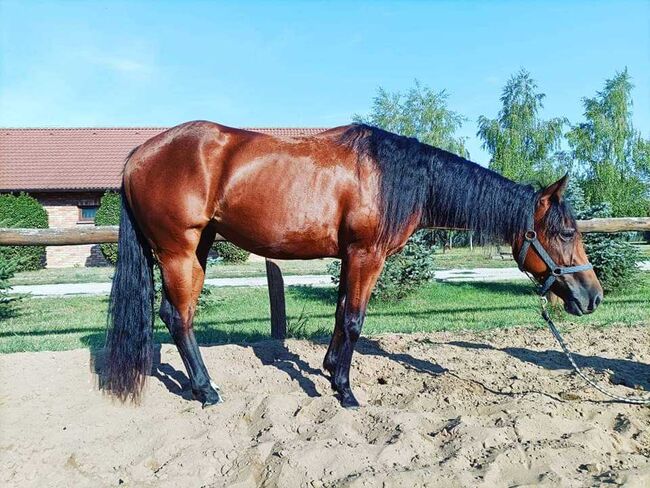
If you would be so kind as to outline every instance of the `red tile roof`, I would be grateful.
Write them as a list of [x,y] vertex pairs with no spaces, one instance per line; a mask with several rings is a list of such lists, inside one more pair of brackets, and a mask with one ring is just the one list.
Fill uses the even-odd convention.
[[[131,149],[166,129],[161,127],[149,128],[0,128],[0,191],[102,190],[119,188],[121,181],[121,173],[125,157]],[[251,130],[278,136],[295,136],[316,134],[324,130],[323,128],[252,128]]]

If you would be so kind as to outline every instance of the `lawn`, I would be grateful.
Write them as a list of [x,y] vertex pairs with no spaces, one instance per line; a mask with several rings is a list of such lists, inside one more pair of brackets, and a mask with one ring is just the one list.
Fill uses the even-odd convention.
[[[526,326],[543,327],[537,308],[537,299],[531,292],[530,284],[522,282],[503,282],[499,283],[431,283],[404,300],[396,303],[371,302],[363,334],[371,335],[389,332],[423,332],[445,330],[481,330],[498,327]],[[16,304],[14,316],[0,320],[0,352],[55,350],[102,346],[105,336],[105,314],[108,300],[104,297],[72,297],[68,298],[28,298]],[[248,342],[268,338],[270,333],[268,294],[264,288],[213,288],[207,304],[196,315],[195,329],[200,343]],[[335,298],[335,290],[331,288],[288,287],[286,296],[289,331],[292,336],[311,338],[329,336],[332,329]],[[646,324],[650,322],[650,273],[643,273],[639,284],[627,292],[610,294],[595,314],[577,318],[560,313],[560,325],[603,326],[615,324]],[[158,318],[155,325],[157,342],[170,342],[170,336]]]
[[[106,282],[111,281],[114,271],[113,267],[74,267],[72,268],[58,268],[24,272],[17,273],[11,280],[11,285],[34,285],[60,283],[73,283]],[[511,260],[495,260],[490,257],[497,252],[494,247],[476,247],[471,251],[467,248],[459,248],[444,252],[436,251],[436,264],[439,269],[488,267],[515,267],[516,263]],[[264,261],[250,261],[242,264],[217,264],[208,266],[207,277],[212,278],[245,277],[265,276],[266,272]],[[326,266],[333,259],[316,259],[314,260],[277,260],[284,275],[327,274]]]
[[[113,267],[80,267],[76,268],[56,268],[16,273],[11,280],[11,285],[34,285],[58,283],[73,283],[106,282],[111,281],[114,271]],[[242,264],[222,264],[210,265],[207,270],[207,278],[245,277],[266,276],[265,261],[250,261]],[[325,274],[327,265],[332,259],[318,259],[314,260],[277,260],[284,274],[291,275]]]
[[[484,247],[474,247],[471,251],[468,247],[460,248],[455,248],[444,252],[437,250],[435,257],[436,267],[439,269],[449,269],[458,268],[462,269],[481,268],[491,268],[518,267],[513,259],[493,259],[493,256],[499,255],[496,246],[486,246]],[[510,252],[510,246],[500,246],[501,252]]]

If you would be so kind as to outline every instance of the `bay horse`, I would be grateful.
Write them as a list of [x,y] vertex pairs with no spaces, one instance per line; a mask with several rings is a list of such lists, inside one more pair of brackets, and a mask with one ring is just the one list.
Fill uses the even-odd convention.
[[[217,232],[236,245],[261,256],[284,259],[340,258],[342,263],[333,334],[323,364],[343,407],[359,407],[349,381],[352,354],[361,331],[370,294],[387,257],[400,251],[414,231],[431,226],[472,229],[478,241],[505,241],[512,245],[514,256],[522,246],[527,231],[536,231],[539,241],[557,265],[572,266],[588,263],[575,220],[563,199],[567,176],[541,190],[510,181],[496,173],[449,152],[370,126],[357,124],[334,128],[313,136],[281,138],[204,121],[192,121],[167,130],[134,149],[126,160],[123,177],[118,260],[110,297],[106,367],[103,388],[121,400],[138,400],[152,365],[154,299],[153,264],[161,269],[163,288],[159,315],[170,331],[187,371],[194,397],[206,407],[221,402],[219,391],[208,374],[193,332],[192,321],[204,280],[208,253]],[[550,290],[563,299],[567,312],[578,315],[595,311],[604,293],[592,269],[556,278]],[[540,281],[553,272],[536,253],[529,252],[521,266]]]

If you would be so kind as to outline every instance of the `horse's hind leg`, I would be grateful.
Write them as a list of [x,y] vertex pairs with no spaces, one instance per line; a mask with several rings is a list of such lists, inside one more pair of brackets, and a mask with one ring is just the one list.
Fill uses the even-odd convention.
[[176,344],[189,376],[194,397],[205,406],[216,404],[222,402],[220,396],[205,367],[193,330],[192,324],[197,301],[203,285],[205,274],[205,268],[208,251],[214,238],[214,232],[207,228],[203,233],[194,251],[192,246],[186,246],[187,251],[159,255],[159,261],[163,277],[163,296],[160,311],[160,316],[167,326]]

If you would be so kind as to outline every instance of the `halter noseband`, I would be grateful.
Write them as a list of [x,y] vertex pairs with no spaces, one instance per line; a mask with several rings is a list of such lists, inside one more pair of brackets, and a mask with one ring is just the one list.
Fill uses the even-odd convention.
[[526,257],[531,245],[538,255],[549,269],[549,274],[543,283],[538,283],[540,287],[537,292],[541,295],[546,294],[559,276],[594,269],[590,263],[576,266],[570,266],[566,267],[557,265],[538,240],[535,230],[527,230],[524,235],[524,240],[518,255],[517,263],[519,268],[522,272],[526,272],[524,269],[524,264]]

